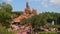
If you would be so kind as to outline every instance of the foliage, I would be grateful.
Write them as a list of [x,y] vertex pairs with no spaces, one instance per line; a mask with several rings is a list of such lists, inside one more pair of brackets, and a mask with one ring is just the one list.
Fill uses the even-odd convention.
[[11,20],[11,13],[12,9],[11,5],[7,4],[3,2],[3,3],[0,4],[0,22],[1,22],[3,26],[9,27],[10,23],[9,23]]
[[40,27],[41,25],[45,25],[47,23],[46,20],[39,15],[35,16],[33,16],[31,20],[32,20],[32,23],[33,27]]
[[4,26],[5,26],[9,25],[9,21],[11,21],[11,16],[10,18],[11,14],[7,12],[0,12],[0,23],[1,21]]
[[59,22],[60,18],[60,13],[48,12],[43,12],[45,13],[40,13],[40,16],[44,18],[46,21],[51,23],[53,20],[55,23],[55,25],[60,24],[60,20]]
[[30,18],[26,19],[24,19],[26,18],[22,19],[22,24],[24,24],[31,23],[31,19]]
[[47,24],[46,26],[45,24],[45,27],[50,28],[55,28],[56,26],[55,25],[51,25]]
[[[33,17],[27,19],[23,19],[22,23],[23,22],[27,23],[30,22],[31,22],[33,27],[37,27],[35,28],[46,25],[47,24],[49,25],[47,25],[48,27],[51,25],[51,27],[55,27],[52,25],[52,22],[53,20],[55,24],[59,24],[60,20],[59,22],[60,15],[59,17],[60,14],[58,13],[48,12],[44,12],[46,13],[41,13],[35,16],[31,16]],[[51,23],[50,25],[48,23]],[[58,19],[58,23],[57,21]],[[56,16],[57,16],[57,17],[56,18]]]
[[12,6],[9,4],[4,3],[6,2],[2,2],[0,5],[1,9],[6,11],[7,12],[11,12],[12,10]]
[[9,31],[5,28],[7,27],[0,27],[0,34],[15,34],[15,32],[13,31]]
[[0,4],[0,22],[1,22],[3,26],[9,27],[10,23],[12,20],[14,18],[18,15],[20,15],[24,12],[12,12],[12,6],[9,4],[5,4],[7,3],[3,2],[1,3]]
[[55,28],[60,28],[60,25],[55,25]]
[[24,12],[21,11],[13,11],[12,14],[20,15]]
[[58,34],[58,32],[38,32],[38,34]]
[[17,16],[21,15],[22,14],[24,13],[21,11],[12,11],[11,14],[12,14],[11,17],[13,19]]

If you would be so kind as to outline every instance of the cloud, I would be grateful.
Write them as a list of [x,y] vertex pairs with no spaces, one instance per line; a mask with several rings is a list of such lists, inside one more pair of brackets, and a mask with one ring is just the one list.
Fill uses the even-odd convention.
[[54,6],[60,7],[60,0],[28,0],[31,2],[39,2],[44,6],[42,7],[48,8]]
[[60,5],[60,0],[50,0],[51,3],[56,5]]
[[60,0],[42,0],[42,5],[47,8],[50,7],[48,5],[60,6]]
[[48,0],[28,0],[31,2],[40,2],[44,7],[48,8],[47,1]]
[[43,6],[47,8],[48,8],[47,2],[49,1],[47,0],[43,0],[42,3]]
[[38,2],[42,0],[29,0],[30,2],[35,1],[33,2]]
[[9,3],[13,0],[3,0],[4,2]]

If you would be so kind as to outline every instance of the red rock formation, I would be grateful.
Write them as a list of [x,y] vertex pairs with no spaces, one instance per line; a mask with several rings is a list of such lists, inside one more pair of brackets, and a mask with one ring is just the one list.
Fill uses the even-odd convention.
[[28,18],[28,17],[31,13],[31,12],[30,8],[27,1],[26,4],[25,12],[21,15],[13,19],[14,22],[22,22],[20,21],[24,18]]
[[31,12],[30,8],[28,4],[28,2],[26,2],[26,6],[25,11],[26,14],[31,14]]
[[[23,14],[13,19],[13,22],[18,23],[20,23],[22,19],[26,18],[30,18],[32,16],[37,15],[37,11],[34,9],[32,9],[32,13],[28,4],[28,2],[26,2],[26,5],[25,12],[23,12]],[[26,29],[27,31],[31,31],[28,29],[31,29],[31,24],[29,25],[25,24],[27,25],[24,24],[24,25],[19,28]],[[24,31],[25,31],[25,30],[24,29]]]
[[32,14],[37,15],[37,10],[33,8],[32,10]]

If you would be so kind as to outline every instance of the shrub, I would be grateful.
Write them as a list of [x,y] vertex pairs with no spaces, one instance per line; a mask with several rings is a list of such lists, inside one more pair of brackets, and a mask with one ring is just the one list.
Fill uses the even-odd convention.
[[15,34],[15,32],[14,31],[10,31],[10,32],[5,28],[7,27],[0,27],[0,34]]
[[58,34],[58,32],[38,32],[38,34]]

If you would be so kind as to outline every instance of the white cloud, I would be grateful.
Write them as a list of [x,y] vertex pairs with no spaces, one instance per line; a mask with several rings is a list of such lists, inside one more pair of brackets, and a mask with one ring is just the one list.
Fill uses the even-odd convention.
[[48,8],[47,1],[48,0],[28,0],[31,2],[40,2],[44,7]]
[[47,8],[48,8],[47,2],[49,1],[47,0],[43,0],[42,3],[43,6]]
[[12,1],[10,0],[3,0],[4,2],[9,3]]
[[28,0],[31,2],[33,1],[37,2],[38,1],[38,2],[42,0]]
[[48,2],[50,6],[51,5],[60,6],[60,0],[42,0],[42,5],[46,7],[46,8],[50,7],[48,5]]
[[51,0],[49,1],[53,4],[59,5],[60,4],[60,0]]

